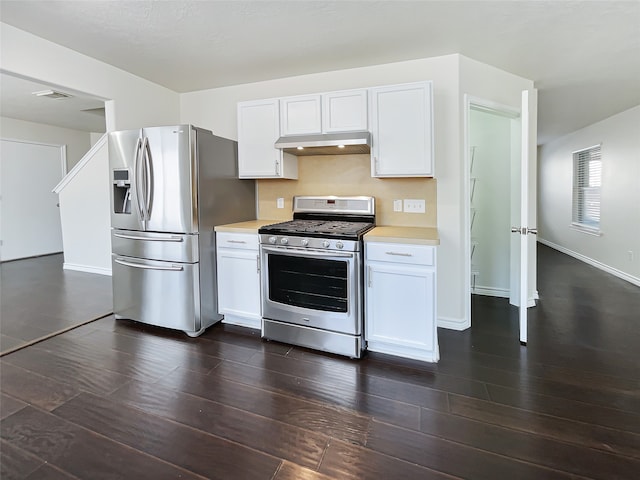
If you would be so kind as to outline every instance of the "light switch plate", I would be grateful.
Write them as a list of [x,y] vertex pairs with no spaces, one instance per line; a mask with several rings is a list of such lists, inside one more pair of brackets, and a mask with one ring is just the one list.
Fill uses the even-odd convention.
[[404,211],[407,213],[425,213],[425,199],[404,199]]
[[278,198],[277,199],[277,208],[281,209],[284,208],[284,198],[282,197]]
[[394,208],[394,212],[402,212],[403,210],[403,201],[399,199],[395,200],[394,200],[393,206]]

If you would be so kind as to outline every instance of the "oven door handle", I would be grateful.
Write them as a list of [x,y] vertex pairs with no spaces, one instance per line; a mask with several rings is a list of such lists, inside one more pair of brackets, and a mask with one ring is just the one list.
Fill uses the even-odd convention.
[[304,250],[294,250],[290,248],[281,248],[262,246],[262,250],[266,252],[276,253],[278,254],[290,256],[313,257],[317,257],[325,259],[338,258],[354,258],[354,253],[344,253],[328,251]]

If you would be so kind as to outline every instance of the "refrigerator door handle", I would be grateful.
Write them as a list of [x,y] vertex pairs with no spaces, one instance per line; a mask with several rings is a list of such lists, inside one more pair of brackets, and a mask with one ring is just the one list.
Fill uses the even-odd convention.
[[145,172],[144,176],[145,188],[144,193],[146,221],[150,220],[151,210],[152,205],[151,205],[153,182],[151,164],[151,154],[148,137],[145,137],[143,143],[144,172]]
[[183,242],[184,240],[183,238],[178,236],[160,237],[148,237],[122,234],[118,233],[114,233],[114,236],[120,238],[134,240],[152,241],[165,242]]
[[130,267],[144,269],[152,270],[175,271],[182,271],[185,269],[181,266],[177,265],[166,266],[168,267],[142,264],[127,261],[122,258],[116,258],[114,261],[119,264]]
[[136,198],[138,210],[143,226],[143,230],[146,230],[145,214],[144,207],[142,203],[143,199],[143,184],[142,179],[143,175],[142,168],[143,164],[141,158],[140,158],[143,152],[142,138],[138,138],[136,148],[134,163],[136,194]]

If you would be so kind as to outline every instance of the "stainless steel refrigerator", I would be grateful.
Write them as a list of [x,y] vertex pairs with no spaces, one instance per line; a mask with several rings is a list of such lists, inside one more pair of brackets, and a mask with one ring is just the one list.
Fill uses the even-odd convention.
[[223,317],[218,313],[214,225],[254,219],[256,211],[254,180],[239,180],[237,169],[237,142],[215,136],[210,131],[187,125],[165,126],[109,133],[108,141],[111,182],[111,224],[113,300],[115,317],[181,330],[195,337]]

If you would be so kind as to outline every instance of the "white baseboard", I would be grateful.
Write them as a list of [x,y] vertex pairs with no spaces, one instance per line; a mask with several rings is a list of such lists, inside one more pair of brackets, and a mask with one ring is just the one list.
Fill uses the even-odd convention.
[[573,251],[549,241],[539,238],[538,241],[542,244],[566,254],[617,277],[622,279],[635,285],[640,287],[640,278],[628,274],[617,269],[590,258],[579,253]]
[[471,289],[471,293],[474,294],[489,296],[505,298],[509,298],[510,294],[509,289],[503,289],[492,287],[475,286],[477,287]]
[[63,265],[63,269],[68,270],[81,271],[81,272],[97,274],[111,276],[112,274],[111,269],[90,266],[74,264],[69,263],[65,262]]
[[438,317],[437,322],[437,326],[440,328],[445,328],[453,330],[457,330],[460,331],[468,329],[470,325],[469,319],[460,318],[456,318]]

